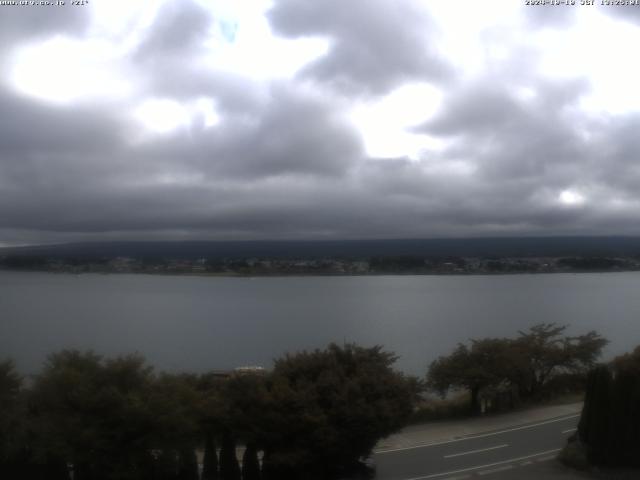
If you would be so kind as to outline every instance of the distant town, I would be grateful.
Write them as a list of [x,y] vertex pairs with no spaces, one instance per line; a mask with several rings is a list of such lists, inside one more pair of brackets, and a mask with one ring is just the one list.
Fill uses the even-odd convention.
[[20,255],[0,255],[0,268],[10,270],[40,271],[77,274],[88,273],[188,274],[195,275],[246,276],[325,275],[427,274],[491,274],[632,271],[640,270],[640,257],[602,257],[598,256],[552,257],[506,257],[502,258],[482,257],[449,257],[435,258],[415,256],[384,256],[365,258],[264,258],[255,257],[245,258],[199,258],[191,259],[169,258],[104,257],[98,258],[73,258]]

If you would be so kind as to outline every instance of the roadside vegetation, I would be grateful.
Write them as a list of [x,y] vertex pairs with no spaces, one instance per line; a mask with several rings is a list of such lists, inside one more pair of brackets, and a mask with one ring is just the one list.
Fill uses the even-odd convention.
[[[523,404],[539,403],[561,395],[584,392],[587,373],[596,363],[607,341],[594,331],[578,336],[565,336],[566,326],[559,326],[553,323],[542,323],[531,327],[528,331],[521,331],[516,338],[488,338],[471,340],[468,344],[460,344],[448,355],[440,357],[431,363],[426,378],[428,389],[452,400],[456,412],[474,415],[486,412],[508,410]],[[460,393],[468,402],[465,410],[460,404]]]
[[0,364],[0,479],[69,480],[72,471],[74,480],[195,480],[199,478],[197,451],[201,454],[203,480],[271,480],[335,478],[365,471],[360,460],[367,458],[377,441],[402,427],[411,414],[417,392],[417,382],[393,370],[394,356],[378,347],[370,348],[331,345],[324,350],[287,355],[277,360],[270,373],[237,373],[230,376],[157,373],[138,355],[106,359],[91,352],[64,351],[51,355],[40,374],[32,379],[20,378],[10,360]]
[[[424,382],[393,370],[395,355],[379,347],[365,348],[351,344],[281,356],[270,371],[241,370],[227,373],[183,374],[158,373],[138,354],[107,359],[94,353],[66,350],[50,355],[38,376],[22,378],[11,361],[0,362],[0,478],[41,480],[275,480],[366,478],[372,473],[364,464],[378,441],[411,423],[514,408],[571,392],[584,392],[588,370],[593,367],[607,341],[594,331],[574,337],[564,335],[566,327],[540,323],[514,338],[485,338],[458,345],[451,354],[433,361]],[[602,371],[598,381],[589,378],[590,393],[598,382],[623,382],[618,398],[631,387],[625,376],[615,372],[615,380],[605,380]],[[635,356],[619,358],[616,368],[637,376]],[[591,392],[589,412],[600,409]],[[592,432],[594,427],[581,427],[581,431]],[[628,404],[619,412],[631,412]],[[446,398],[433,399],[434,392]]]
[[570,440],[561,455],[564,462],[575,467],[585,469],[592,466],[605,467],[640,467],[640,345],[633,352],[619,357],[609,364],[596,366],[589,374],[584,406],[577,432]]

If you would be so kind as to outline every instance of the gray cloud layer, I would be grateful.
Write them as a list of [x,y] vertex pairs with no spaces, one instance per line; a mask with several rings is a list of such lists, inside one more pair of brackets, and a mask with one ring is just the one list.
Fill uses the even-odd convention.
[[339,0],[314,1],[278,0],[269,14],[269,18],[276,32],[291,37],[319,36],[327,37],[332,41],[329,53],[306,68],[301,74],[330,84],[351,94],[374,93],[384,93],[402,81],[432,79],[443,80],[452,74],[451,69],[432,47],[430,41],[435,33],[435,27],[430,18],[409,1],[401,0],[390,2],[383,0],[352,0],[348,5]]
[[[303,69],[295,79],[262,83],[202,67],[196,60],[215,18],[193,2],[174,2],[165,6],[128,61],[149,95],[188,100],[201,96],[214,97],[222,122],[212,129],[199,122],[153,141],[136,141],[122,104],[82,104],[61,107],[19,96],[5,86],[0,93],[0,244],[95,238],[311,238],[398,237],[534,233],[636,233],[638,194],[640,183],[638,113],[604,117],[584,113],[577,105],[591,87],[586,77],[550,81],[535,74],[536,54],[523,47],[485,77],[467,79],[436,52],[436,23],[407,2],[353,1],[347,10],[343,1],[277,0],[268,17],[275,32],[286,37],[323,36],[331,40],[329,52]],[[354,94],[373,99],[408,81],[433,81],[447,92],[438,114],[415,130],[447,142],[445,149],[425,151],[420,159],[368,159],[360,135],[345,117],[345,97]],[[23,39],[45,38],[57,33],[82,36],[88,21],[84,14],[43,15],[35,11],[0,17],[4,59]],[[539,25],[566,25],[571,19],[532,17],[531,22]],[[585,201],[559,205],[559,194],[570,191]],[[533,95],[524,98],[517,91],[525,85]]]

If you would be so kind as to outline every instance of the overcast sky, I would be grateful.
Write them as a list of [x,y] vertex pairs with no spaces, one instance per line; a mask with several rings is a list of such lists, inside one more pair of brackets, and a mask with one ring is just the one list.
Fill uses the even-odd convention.
[[640,234],[640,72],[636,57],[640,34],[640,7],[579,6],[527,6],[524,0],[453,1],[445,0],[93,0],[83,6],[0,6],[0,245],[103,239],[415,238],[499,235]]

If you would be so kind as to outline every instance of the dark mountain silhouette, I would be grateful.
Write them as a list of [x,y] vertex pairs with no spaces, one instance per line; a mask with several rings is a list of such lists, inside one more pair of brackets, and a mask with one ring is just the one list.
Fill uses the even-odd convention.
[[55,258],[110,258],[119,257],[181,259],[210,258],[247,258],[251,257],[270,258],[365,258],[377,256],[466,257],[536,257],[585,256],[631,256],[640,255],[640,237],[528,237],[448,239],[411,239],[300,241],[185,241],[172,242],[148,241],[91,242],[4,248],[0,249],[0,256],[37,256]]

